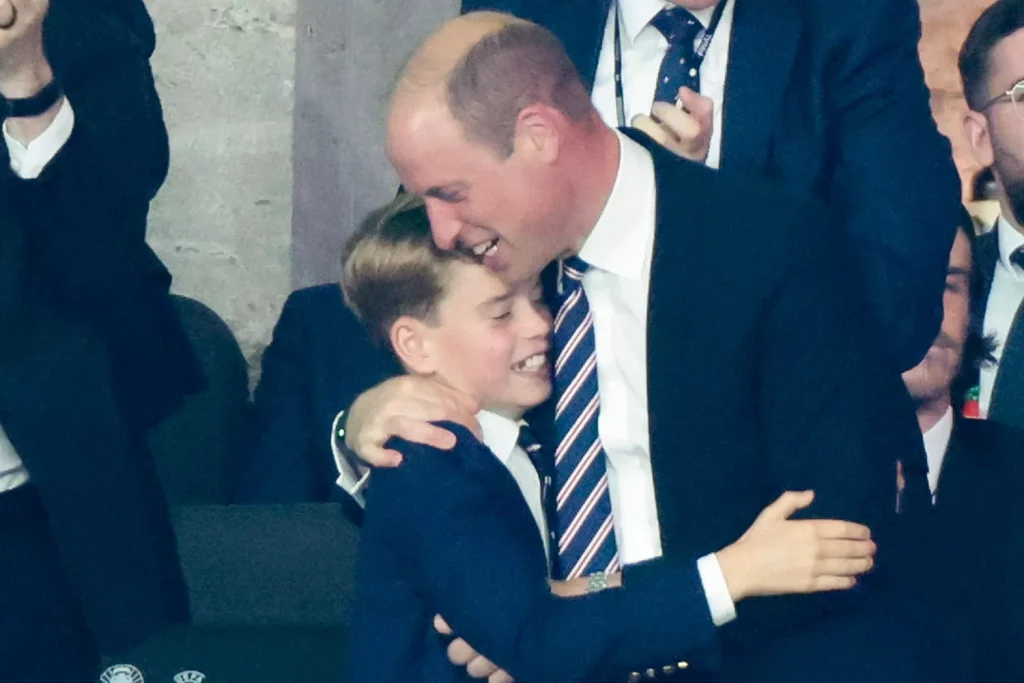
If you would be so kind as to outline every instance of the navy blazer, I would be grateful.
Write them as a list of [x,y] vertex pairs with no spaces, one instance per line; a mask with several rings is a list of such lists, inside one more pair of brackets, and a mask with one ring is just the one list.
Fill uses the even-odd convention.
[[714,646],[715,631],[694,562],[666,564],[626,587],[572,599],[554,598],[547,583],[547,562],[537,526],[513,477],[492,452],[462,426],[444,423],[458,437],[455,449],[444,451],[394,438],[387,445],[403,453],[404,461],[398,468],[376,472],[369,492],[357,567],[357,595],[349,637],[346,681],[442,683],[469,679],[446,660],[446,643],[432,628],[433,615],[441,613],[458,634],[522,683],[624,681],[632,670],[675,664]]
[[[345,305],[339,284],[331,283],[299,290],[289,295],[273,333],[273,338],[263,355],[261,380],[255,391],[248,434],[240,459],[241,467],[233,498],[239,503],[287,503],[350,500],[335,484],[338,475],[330,446],[331,428],[337,413],[351,404],[362,391],[401,371],[391,353],[372,344],[364,326]],[[353,501],[345,509],[356,519],[362,514]]]
[[1021,502],[1021,493],[1024,488],[1024,431],[988,420],[965,419],[958,415],[942,467],[936,499],[940,538],[940,566],[945,577],[943,593],[952,616],[964,619],[967,634],[958,645],[973,654],[973,671],[969,680],[984,683],[1024,680],[1024,590],[1018,578],[1024,569],[1024,506]]
[[[1003,345],[987,415],[988,419],[1024,430],[1024,401],[1019,400],[1024,393],[1024,316],[1020,316],[1019,310],[1004,338],[992,340],[995,344]],[[970,327],[972,334],[979,338],[985,336],[984,322],[996,268],[1000,258],[997,227],[975,238],[972,250],[973,273],[971,287],[971,316]],[[967,381],[963,384],[968,388],[978,385],[980,364],[964,369]]]
[[[647,383],[651,460],[664,558],[697,558],[739,538],[759,512],[784,490],[815,490],[818,496],[805,515],[857,521],[870,527],[880,547],[876,569],[851,592],[752,599],[738,606],[739,619],[721,629],[722,665],[713,680],[722,682],[877,681],[917,681],[930,660],[920,654],[936,625],[912,623],[916,615],[931,614],[924,581],[903,553],[914,545],[895,509],[897,459],[909,470],[906,498],[920,504],[907,512],[929,524],[926,459],[913,409],[896,369],[880,346],[877,323],[866,311],[863,288],[852,264],[846,259],[848,238],[842,231],[820,230],[821,211],[781,194],[764,182],[715,171],[678,159],[636,130],[628,133],[652,153],[657,187],[656,228],[650,279],[647,328]],[[625,569],[628,581],[658,564]],[[535,415],[530,420],[537,432],[553,422]],[[684,197],[677,188],[693,190]]]
[[[960,185],[948,141],[936,130],[917,49],[920,38],[919,8],[915,0],[861,0],[843,3],[832,0],[736,0],[724,100],[721,168],[778,180],[797,196],[819,200],[831,206],[833,215],[821,217],[819,228],[844,227],[868,283],[869,300],[884,326],[882,339],[903,369],[916,365],[933,342],[942,318],[942,295],[949,252],[960,213]],[[549,28],[561,39],[589,88],[593,81],[611,0],[463,0],[462,11],[492,8],[523,16]],[[763,222],[754,217],[747,230],[760,230]]]
[[38,489],[64,570],[100,651],[112,654],[135,645],[161,626],[187,619],[188,604],[167,507],[144,439],[148,429],[172,413],[204,379],[169,298],[170,275],[144,241],[148,206],[167,173],[167,138],[148,60],[153,48],[151,24],[140,2],[132,11],[132,22],[83,0],[54,1],[44,25],[44,47],[77,116],[71,137],[37,180],[24,181],[11,174],[5,148],[0,154],[0,217],[6,242],[0,252],[0,377],[0,421]]

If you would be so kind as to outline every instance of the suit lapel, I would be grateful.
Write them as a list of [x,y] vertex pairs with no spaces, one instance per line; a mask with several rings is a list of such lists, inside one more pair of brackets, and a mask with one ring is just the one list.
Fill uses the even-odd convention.
[[989,419],[1020,428],[1024,428],[1024,387],[1024,312],[1024,304],[1018,310],[1002,351],[989,410]]
[[789,81],[801,35],[802,25],[798,10],[792,0],[736,0],[731,36],[723,109],[722,169],[762,170],[765,166],[770,152],[771,139]]
[[979,336],[983,336],[984,315],[991,289],[996,265],[999,257],[997,231],[994,229],[976,238],[973,248],[973,271],[971,293],[971,309],[974,313],[970,322],[971,332]]

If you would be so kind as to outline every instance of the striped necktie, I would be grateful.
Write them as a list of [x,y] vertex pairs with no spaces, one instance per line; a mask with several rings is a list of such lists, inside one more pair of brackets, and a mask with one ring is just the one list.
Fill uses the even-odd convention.
[[558,530],[559,577],[570,579],[595,573],[616,571],[619,566],[608,481],[606,458],[598,431],[599,403],[595,340],[591,310],[582,286],[582,277],[590,265],[576,256],[566,258],[561,267],[559,309],[554,323],[555,363],[555,431],[557,446],[555,458],[556,499]]

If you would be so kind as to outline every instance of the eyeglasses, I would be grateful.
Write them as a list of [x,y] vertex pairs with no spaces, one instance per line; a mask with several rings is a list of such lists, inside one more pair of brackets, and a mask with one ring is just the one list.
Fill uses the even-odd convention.
[[981,113],[985,111],[996,104],[1004,101],[1008,101],[1013,105],[1014,113],[1019,119],[1024,120],[1024,80],[1018,82],[1010,89],[990,100],[980,108]]

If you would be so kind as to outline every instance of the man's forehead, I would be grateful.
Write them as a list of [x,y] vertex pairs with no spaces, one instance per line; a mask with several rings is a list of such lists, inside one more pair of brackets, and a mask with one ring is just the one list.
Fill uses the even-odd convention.
[[988,69],[989,73],[989,88],[993,95],[1006,91],[1016,83],[1024,79],[1024,29],[1019,29],[997,43],[990,53]]

